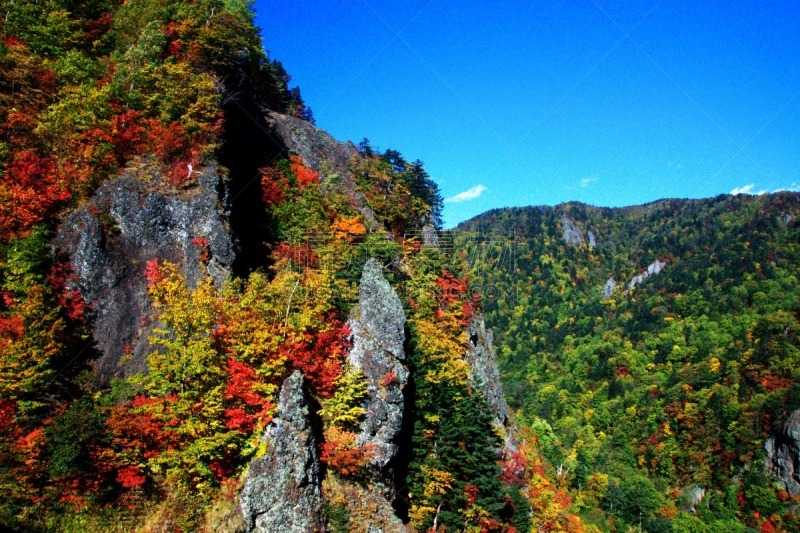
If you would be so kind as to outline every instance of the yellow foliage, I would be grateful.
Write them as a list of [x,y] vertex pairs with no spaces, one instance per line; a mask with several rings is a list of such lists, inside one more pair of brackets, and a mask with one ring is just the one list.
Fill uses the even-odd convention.
[[465,353],[466,335],[465,330],[458,336],[444,334],[439,324],[427,319],[421,319],[416,322],[418,337],[418,346],[429,362],[435,363],[435,369],[424,378],[430,382],[436,384],[446,380],[456,384],[467,386],[469,381],[469,364],[462,358]]
[[410,495],[412,501],[412,505],[409,514],[411,521],[418,524],[425,522],[429,516],[435,513],[443,498],[452,488],[452,484],[454,480],[453,475],[448,472],[437,469],[429,465],[422,464],[421,468],[421,472],[425,480],[423,486],[422,494],[418,495]]
[[336,389],[332,397],[324,401],[319,413],[329,424],[342,428],[356,428],[367,412],[361,405],[368,392],[368,386],[362,371],[358,369],[354,370],[348,363],[345,369],[336,381],[335,385]]

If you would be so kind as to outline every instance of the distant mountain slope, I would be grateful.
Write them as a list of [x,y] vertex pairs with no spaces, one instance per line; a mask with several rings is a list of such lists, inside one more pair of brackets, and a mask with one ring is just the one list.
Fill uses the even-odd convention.
[[645,525],[647,531],[740,529],[743,524],[765,530],[797,528],[786,502],[796,502],[792,481],[764,475],[764,442],[800,404],[800,292],[797,275],[800,264],[800,194],[784,193],[761,196],[724,196],[703,200],[667,200],[621,209],[596,208],[581,204],[493,210],[460,225],[455,232],[456,247],[470,260],[474,279],[481,280],[487,324],[493,328],[509,401],[536,432],[547,457],[571,488],[585,520],[603,528]]

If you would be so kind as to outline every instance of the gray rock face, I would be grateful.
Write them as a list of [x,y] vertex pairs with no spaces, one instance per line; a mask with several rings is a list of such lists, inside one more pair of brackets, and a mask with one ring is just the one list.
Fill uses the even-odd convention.
[[423,245],[427,247],[440,248],[439,233],[433,224],[425,224],[422,229]]
[[765,464],[766,471],[777,477],[778,483],[788,492],[793,495],[800,494],[800,409],[791,413],[780,430],[767,440],[765,444],[766,453]]
[[348,359],[353,367],[361,369],[368,383],[368,394],[364,407],[367,413],[356,442],[359,446],[374,445],[377,451],[372,460],[372,465],[380,471],[385,468],[397,452],[396,438],[401,431],[404,406],[403,390],[408,380],[408,372],[403,364],[405,360],[404,345],[405,338],[404,327],[406,319],[400,299],[384,277],[381,266],[376,260],[370,259],[364,267],[359,290],[359,305],[357,314],[350,321],[353,343]]
[[601,290],[601,296],[604,300],[610,298],[617,286],[616,280],[611,276],[606,282]]
[[565,243],[579,246],[584,244],[584,237],[583,233],[573,220],[571,220],[565,212],[562,216],[562,227]]
[[336,185],[353,199],[356,209],[362,214],[369,229],[375,231],[382,227],[374,212],[367,204],[366,198],[354,182],[349,172],[349,161],[359,153],[353,143],[344,143],[337,140],[328,133],[308,122],[297,118],[267,110],[264,116],[287,148],[301,157],[303,161],[308,167],[320,172],[320,177],[323,187],[329,186],[334,176],[339,178]]
[[596,247],[596,236],[591,230],[587,232],[588,241],[590,246],[592,247]]
[[695,514],[697,505],[705,499],[706,495],[706,489],[698,486],[694,486],[688,491],[690,507],[689,511]]
[[[112,377],[146,371],[146,355],[149,349],[148,337],[153,325],[149,318],[147,290],[144,272],[146,262],[155,258],[178,263],[191,286],[208,273],[220,285],[229,275],[235,255],[228,224],[226,185],[213,166],[199,169],[196,184],[179,192],[165,192],[156,185],[164,179],[155,170],[145,165],[137,169],[129,169],[101,186],[85,205],[68,215],[59,227],[54,242],[57,251],[69,258],[75,277],[74,284],[92,310],[92,334],[101,356],[94,362],[98,379],[105,383]],[[204,253],[196,238],[204,239],[209,260],[205,262],[200,258]]]
[[322,497],[320,485],[320,468],[316,441],[309,418],[310,407],[303,391],[303,378],[298,370],[285,380],[281,389],[277,415],[267,427],[262,439],[267,441],[268,448],[266,454],[252,461],[240,497],[239,506],[247,525],[247,530],[268,533],[280,532],[303,533],[321,531],[325,528],[322,516]]
[[657,259],[649,265],[645,271],[634,276],[627,285],[627,289],[630,290],[643,282],[650,277],[658,274],[666,267],[666,263]]
[[516,451],[518,447],[515,429],[509,417],[509,409],[503,393],[501,378],[493,346],[493,334],[491,329],[486,328],[483,316],[477,314],[467,328],[468,344],[465,358],[469,365],[472,379],[475,385],[479,387],[487,400],[488,405],[494,414],[495,425],[503,428],[505,436],[505,450]]
[[266,110],[265,115],[268,122],[272,125],[287,147],[293,152],[300,156],[308,167],[318,171],[324,170],[324,165],[328,164],[332,169],[340,171],[346,170],[350,159],[357,154],[357,148],[351,143],[344,143],[337,140],[325,131],[320,129],[308,122],[294,117]]

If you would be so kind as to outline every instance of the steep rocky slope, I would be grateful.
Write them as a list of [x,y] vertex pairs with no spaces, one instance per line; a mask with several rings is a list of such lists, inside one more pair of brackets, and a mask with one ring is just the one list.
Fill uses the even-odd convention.
[[[427,483],[428,471],[415,464],[429,453],[416,448],[415,421],[437,406],[422,404],[413,381],[433,379],[415,369],[427,351],[411,347],[410,328],[415,328],[420,311],[397,293],[410,283],[419,291],[414,255],[444,257],[429,215],[419,221],[421,241],[404,253],[371,205],[370,193],[353,169],[362,156],[351,144],[341,143],[306,121],[265,110],[269,141],[266,149],[278,161],[291,161],[292,178],[318,179],[320,194],[340,203],[343,197],[356,216],[355,235],[340,243],[348,252],[327,266],[308,259],[324,252],[317,236],[293,250],[280,276],[296,276],[282,320],[288,325],[294,316],[295,293],[306,281],[323,272],[322,266],[360,274],[343,292],[356,295],[348,312],[345,343],[348,367],[363,385],[363,395],[345,399],[358,414],[352,443],[342,448],[331,432],[335,423],[325,416],[333,400],[309,366],[301,366],[282,382],[274,416],[260,435],[256,456],[249,462],[234,509],[218,522],[240,531],[321,531],[340,520],[383,531],[403,531],[408,520],[425,520],[427,505],[409,490],[409,483]],[[236,195],[249,194],[240,182],[242,169],[226,170],[213,164],[189,169],[193,181],[179,188],[172,187],[156,162],[145,157],[131,161],[120,175],[107,181],[81,206],[65,215],[53,240],[55,252],[71,266],[70,288],[80,293],[87,305],[90,330],[98,355],[91,363],[98,388],[119,380],[152,383],[163,367],[159,353],[184,335],[175,328],[173,305],[184,306],[169,290],[197,299],[203,290],[227,295],[233,275],[270,266],[251,263],[258,255],[251,229],[242,232],[241,209],[253,209],[255,204],[238,201]],[[437,356],[443,372],[453,363],[467,379],[459,396],[481,394],[494,429],[484,427],[487,437],[499,430],[505,441],[490,451],[491,461],[482,466],[499,479],[499,462],[518,451],[517,437],[502,391],[490,331],[471,306],[459,325],[439,332],[443,340],[452,337],[452,350]],[[435,278],[424,278],[441,314],[450,306],[461,317],[461,303],[436,293]],[[269,231],[262,236],[262,245],[281,253],[290,248]],[[232,399],[234,383],[229,380],[224,398]],[[418,344],[439,342],[423,333]],[[314,305],[315,295],[306,293],[301,300]],[[350,427],[343,424],[336,435],[349,435]],[[445,498],[448,490],[424,497]],[[288,259],[272,253],[279,266]],[[270,217],[283,216],[263,205]],[[364,235],[375,236],[368,247]],[[489,511],[499,518],[499,506]],[[215,370],[199,367],[200,374]],[[438,276],[453,276],[448,269]],[[307,342],[317,342],[308,333]]]

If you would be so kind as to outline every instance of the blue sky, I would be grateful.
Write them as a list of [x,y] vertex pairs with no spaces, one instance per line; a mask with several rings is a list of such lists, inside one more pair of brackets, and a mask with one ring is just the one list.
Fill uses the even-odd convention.
[[800,1],[652,1],[578,0],[562,2],[408,0],[404,1],[359,0],[330,2],[256,0],[257,21],[271,56],[282,61],[315,114],[317,125],[342,140],[369,138],[374,147],[398,149],[408,160],[421,159],[447,199],[444,224],[449,227],[488,209],[506,206],[553,204],[574,200],[605,206],[632,205],[667,197],[705,197],[736,191],[755,193],[800,188]]

